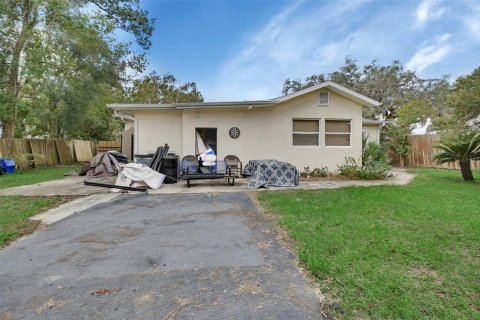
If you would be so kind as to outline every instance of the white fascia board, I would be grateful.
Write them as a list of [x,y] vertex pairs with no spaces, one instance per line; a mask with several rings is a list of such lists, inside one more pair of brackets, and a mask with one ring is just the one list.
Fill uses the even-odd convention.
[[170,104],[107,104],[107,108],[108,107],[114,110],[140,110],[161,109],[167,109],[165,110],[171,109],[175,109],[174,105]]
[[143,110],[160,109],[164,110],[187,109],[216,108],[255,107],[269,107],[292,99],[297,97],[323,88],[327,88],[336,93],[346,98],[368,107],[376,107],[382,104],[381,103],[331,81],[328,81],[296,92],[288,95],[269,100],[238,101],[220,102],[202,102],[186,103],[164,104],[108,104],[107,106],[115,110]]

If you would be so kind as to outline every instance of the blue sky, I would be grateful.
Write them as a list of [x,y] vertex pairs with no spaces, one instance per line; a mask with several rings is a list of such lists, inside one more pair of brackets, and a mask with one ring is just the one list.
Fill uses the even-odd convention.
[[157,18],[152,50],[149,54],[149,71],[154,70],[161,74],[169,72],[175,75],[180,82],[195,81],[207,101],[262,99],[273,98],[280,95],[283,82],[286,78],[301,78],[316,73],[329,73],[341,66],[346,56],[354,57],[361,66],[375,59],[382,65],[398,59],[409,69],[414,70],[422,77],[438,77],[447,73],[453,78],[470,72],[480,65],[480,1],[348,1],[344,2],[322,1],[166,1],[144,0],[141,5]]

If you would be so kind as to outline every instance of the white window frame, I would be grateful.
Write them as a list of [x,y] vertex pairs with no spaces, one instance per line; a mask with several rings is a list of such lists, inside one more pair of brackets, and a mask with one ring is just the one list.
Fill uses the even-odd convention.
[[[292,121],[292,129],[291,133],[292,141],[292,146],[296,148],[316,148],[320,147],[321,144],[320,139],[320,130],[321,126],[320,119],[318,118],[293,118]],[[318,132],[297,132],[293,131],[293,122],[296,121],[303,121],[301,120],[311,121],[316,120],[314,121],[318,121]],[[306,134],[317,135],[318,137],[318,144],[316,145],[295,145],[293,139],[294,134],[301,134],[308,135]]]
[[[329,92],[327,91],[318,91],[317,98],[318,106],[329,106]],[[320,95],[323,94],[327,94],[327,102],[326,104],[322,103],[320,103]]]
[[[329,132],[325,131],[324,136],[325,143],[325,147],[328,148],[351,148],[352,146],[352,120],[350,119],[325,119],[325,129],[326,131],[326,122],[331,121],[340,121],[349,122],[350,132]],[[346,135],[348,134],[349,136],[349,145],[347,146],[328,146],[327,143],[326,139],[326,135]]]

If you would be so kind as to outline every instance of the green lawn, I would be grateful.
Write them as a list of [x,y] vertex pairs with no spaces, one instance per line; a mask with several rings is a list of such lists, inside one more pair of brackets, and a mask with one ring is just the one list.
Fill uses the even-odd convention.
[[[301,260],[316,278],[330,302],[329,313],[340,318],[399,319],[480,319],[480,183],[463,182],[458,171],[427,169],[413,169],[418,177],[407,186],[352,187],[334,190],[279,192],[264,192],[259,194],[259,201],[276,214],[280,225],[287,229]],[[476,178],[480,180],[480,172],[476,171]]]
[[0,189],[5,188],[13,187],[23,185],[33,184],[45,181],[59,179],[63,178],[65,173],[74,172],[78,172],[81,166],[75,165],[70,166],[59,166],[44,168],[18,171],[12,174],[6,174],[0,176]]
[[4,246],[9,242],[23,235],[33,232],[40,222],[36,221],[29,221],[28,218],[37,214],[42,211],[66,201],[66,197],[61,196],[49,197],[35,197],[13,196],[0,196],[0,248]]
[[[55,206],[71,198],[63,196],[47,197],[4,196],[0,196],[0,248],[4,246],[9,242],[23,235],[33,232],[40,222],[34,221],[29,221],[28,218],[48,209],[50,207]],[[36,183],[51,180],[63,178],[65,173],[79,170],[80,166],[75,165],[71,166],[61,166],[31,170],[18,171],[12,174],[4,175],[0,176],[0,189]]]

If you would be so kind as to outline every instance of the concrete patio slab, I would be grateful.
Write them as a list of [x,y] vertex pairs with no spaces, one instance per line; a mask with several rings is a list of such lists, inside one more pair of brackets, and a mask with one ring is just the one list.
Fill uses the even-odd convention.
[[[247,179],[236,179],[234,187],[229,185],[223,180],[197,180],[191,182],[192,187],[188,188],[185,182],[181,180],[175,184],[163,184],[161,188],[156,190],[149,189],[148,193],[153,195],[166,194],[216,193],[231,192],[265,191],[286,190],[301,190],[330,189],[354,186],[396,185],[404,185],[410,182],[416,176],[401,169],[396,169],[391,171],[393,176],[384,180],[362,181],[331,179],[323,179],[316,181],[301,181],[298,187],[292,188],[279,188],[259,189],[251,190],[247,188]],[[83,183],[85,177],[67,177],[67,178],[36,184],[17,187],[0,190],[0,195],[50,196],[55,195],[87,195],[103,193],[110,193],[112,189],[98,187],[86,186]],[[110,178],[109,183],[114,183],[115,179]]]
[[246,193],[223,193],[217,195],[203,194],[150,196],[146,194],[136,195],[123,195],[114,200],[98,205],[62,220],[0,251],[0,286],[2,290],[0,297],[0,319],[242,319],[322,319],[322,307],[314,291],[297,267],[294,256],[277,242],[273,226],[259,212]]
[[254,189],[252,190],[247,188],[248,179],[236,179],[234,186],[227,185],[224,180],[199,180],[191,182],[192,187],[189,189],[183,181],[176,184],[162,185],[162,187],[156,190],[149,189],[148,193],[153,195],[158,194],[178,194],[201,193],[243,192],[256,191],[270,191],[293,190],[305,190],[328,189],[332,189],[355,186],[364,187],[382,185],[406,185],[416,176],[401,169],[391,170],[392,176],[384,180],[350,180],[328,179],[322,179],[315,181],[301,181],[297,187],[278,187]]

